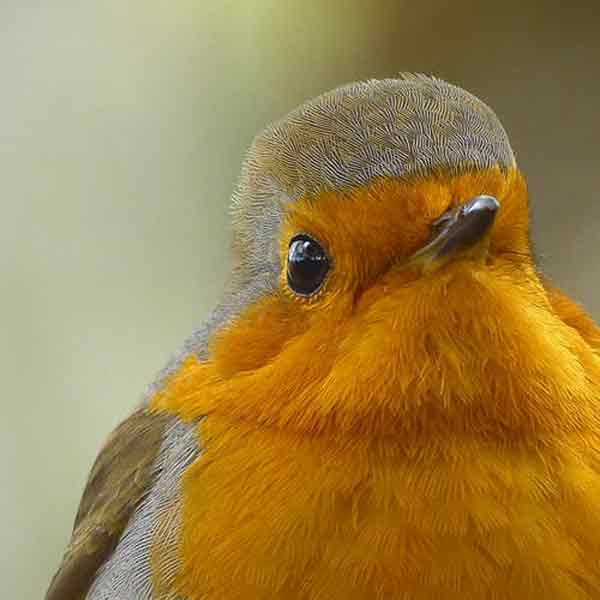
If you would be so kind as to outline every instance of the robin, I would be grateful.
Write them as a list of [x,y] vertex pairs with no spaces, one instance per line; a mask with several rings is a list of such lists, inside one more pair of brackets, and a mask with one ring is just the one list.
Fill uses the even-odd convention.
[[184,600],[243,599],[600,599],[600,331],[584,311],[539,275],[530,251],[527,191],[506,134],[490,107],[455,85],[417,74],[398,78],[349,84],[306,103],[258,135],[249,151],[232,204],[234,272],[222,301],[150,388],[142,405],[112,434],[91,470],[66,554],[46,596],[47,600],[161,599]]

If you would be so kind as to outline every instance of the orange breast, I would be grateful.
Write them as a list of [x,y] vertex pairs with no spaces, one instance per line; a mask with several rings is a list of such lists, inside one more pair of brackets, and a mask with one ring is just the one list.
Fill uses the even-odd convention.
[[507,441],[501,445],[480,439],[440,438],[413,456],[390,439],[374,442],[302,437],[285,432],[208,416],[198,428],[205,451],[184,477],[183,532],[180,549],[181,567],[177,584],[190,599],[264,599],[481,598],[596,598],[600,593],[600,484],[598,455],[582,440],[568,440],[541,453]]

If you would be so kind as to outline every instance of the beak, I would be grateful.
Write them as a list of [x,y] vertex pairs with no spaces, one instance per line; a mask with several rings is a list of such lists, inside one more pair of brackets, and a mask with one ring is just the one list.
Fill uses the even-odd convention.
[[489,233],[492,228],[499,206],[498,202],[493,196],[481,195],[446,212],[432,224],[432,236],[427,244],[411,257],[410,262],[421,266],[423,271],[432,271],[442,266],[454,258],[460,256],[482,261],[486,258],[489,245]]

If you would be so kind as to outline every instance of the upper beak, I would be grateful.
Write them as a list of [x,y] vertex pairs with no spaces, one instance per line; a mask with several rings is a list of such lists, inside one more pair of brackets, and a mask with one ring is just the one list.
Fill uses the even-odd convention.
[[499,206],[498,201],[493,196],[481,195],[446,212],[432,224],[432,239],[411,257],[410,262],[421,265],[424,270],[435,270],[454,257],[459,256],[469,256],[475,259],[483,260],[487,254],[489,243],[489,233],[492,228]]

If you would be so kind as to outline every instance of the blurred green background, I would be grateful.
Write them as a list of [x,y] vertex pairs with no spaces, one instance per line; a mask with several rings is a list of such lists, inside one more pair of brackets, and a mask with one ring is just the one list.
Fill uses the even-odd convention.
[[87,471],[107,433],[133,408],[148,381],[215,302],[227,272],[228,200],[246,147],[259,129],[309,97],[351,80],[389,76],[403,70],[432,73],[463,85],[492,105],[507,128],[520,164],[528,177],[534,208],[534,235],[547,274],[588,308],[596,318],[600,315],[598,248],[600,244],[600,77],[600,8],[597,2],[576,3],[442,1],[256,1],[221,2],[149,0],[52,1],[0,0],[0,172],[1,366],[5,390],[0,401],[0,576],[3,598],[40,599],[65,546]]

